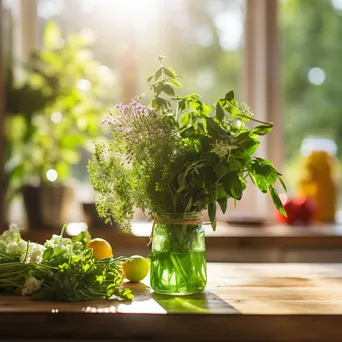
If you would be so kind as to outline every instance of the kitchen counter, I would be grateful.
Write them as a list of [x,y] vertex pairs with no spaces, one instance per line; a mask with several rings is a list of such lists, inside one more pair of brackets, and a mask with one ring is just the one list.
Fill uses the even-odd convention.
[[25,297],[0,296],[0,317],[1,339],[80,339],[134,341],[198,341],[202,340],[249,341],[337,341],[342,339],[342,264],[244,264],[210,263],[208,267],[208,286],[204,293],[192,296],[176,297],[157,295],[150,290],[148,282],[135,284],[125,283],[135,294],[134,301],[104,300],[87,302],[67,303],[33,301]]

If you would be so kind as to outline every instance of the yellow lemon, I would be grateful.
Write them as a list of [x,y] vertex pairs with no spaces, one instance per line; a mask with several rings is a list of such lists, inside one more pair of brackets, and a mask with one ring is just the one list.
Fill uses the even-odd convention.
[[124,272],[125,278],[132,282],[138,282],[144,279],[147,275],[149,271],[150,265],[150,259],[137,255],[135,255],[130,257],[130,261],[125,262],[122,266]]
[[97,259],[105,258],[113,256],[113,254],[111,246],[107,241],[101,238],[96,238],[89,240],[86,245],[86,249],[92,248],[93,250],[93,256]]

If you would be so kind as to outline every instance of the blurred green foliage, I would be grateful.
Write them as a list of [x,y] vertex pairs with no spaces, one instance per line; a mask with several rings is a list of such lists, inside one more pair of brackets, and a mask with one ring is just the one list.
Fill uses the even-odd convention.
[[44,34],[44,42],[42,50],[34,54],[25,67],[24,82],[18,84],[14,80],[10,69],[7,79],[7,115],[5,125],[6,153],[5,171],[6,179],[7,197],[10,201],[23,185],[38,185],[44,182],[48,182],[46,175],[47,170],[52,169],[56,170],[58,174],[57,182],[64,183],[69,179],[72,165],[80,160],[82,149],[92,145],[92,139],[98,135],[98,124],[105,110],[100,97],[106,86],[101,70],[101,64],[94,60],[87,39],[81,35],[70,35],[65,41],[62,37],[60,30],[54,22],[48,22]]
[[[305,136],[313,135],[330,137],[337,142],[339,149],[338,156],[342,158],[342,98],[341,94],[342,68],[341,58],[342,54],[342,45],[341,41],[342,29],[342,11],[334,7],[334,1],[328,0],[289,0],[279,2],[281,15],[282,51],[283,59],[282,66],[283,84],[285,89],[284,114],[285,143],[286,159],[295,158],[299,153],[301,142]],[[308,75],[311,68],[321,68],[325,74],[325,78],[322,84],[316,85],[309,82]]]

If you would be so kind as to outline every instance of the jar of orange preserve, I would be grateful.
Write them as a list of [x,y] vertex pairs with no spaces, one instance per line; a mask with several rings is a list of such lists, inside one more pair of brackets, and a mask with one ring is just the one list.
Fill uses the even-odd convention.
[[336,143],[333,140],[324,138],[305,138],[302,143],[301,149],[302,159],[298,187],[299,195],[312,199],[316,208],[314,216],[314,220],[322,222],[334,222],[337,208],[338,194],[338,186],[336,160],[335,156],[337,151]]

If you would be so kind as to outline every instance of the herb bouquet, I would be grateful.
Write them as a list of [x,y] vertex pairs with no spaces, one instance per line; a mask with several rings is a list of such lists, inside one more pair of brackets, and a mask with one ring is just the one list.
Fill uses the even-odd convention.
[[[204,233],[201,224],[201,211],[207,209],[213,230],[216,226],[216,208],[217,202],[224,213],[229,199],[240,201],[249,177],[259,190],[270,194],[276,208],[286,215],[275,188],[278,179],[285,187],[280,175],[269,161],[253,156],[259,145],[258,136],[267,134],[272,128],[272,124],[255,119],[248,106],[237,101],[232,91],[216,100],[214,109],[202,101],[199,95],[176,96],[175,89],[181,87],[180,78],[173,69],[164,65],[164,60],[160,57],[161,66],[148,80],[149,86],[153,93],[151,106],[143,106],[139,97],[126,105],[120,104],[102,120],[102,124],[110,124],[112,136],[108,141],[101,141],[96,143],[94,154],[88,165],[91,183],[98,193],[97,208],[100,216],[118,222],[124,230],[129,230],[135,207],[145,210],[154,220],[152,235],[151,272],[151,286],[157,292],[169,294],[190,294],[203,290],[206,284],[206,271]],[[248,127],[247,123],[255,124]]]
[[86,249],[85,245],[90,236],[85,232],[72,239],[63,237],[64,227],[60,235],[54,235],[42,245],[34,242],[26,241],[21,238],[20,229],[14,224],[0,236],[0,293],[13,294],[27,296],[31,295],[37,299],[41,299],[61,301],[78,301],[108,298],[114,295],[127,299],[132,299],[133,295],[129,289],[121,289],[119,285],[123,282],[122,262],[128,261],[124,257],[96,259],[94,258],[92,249]]

